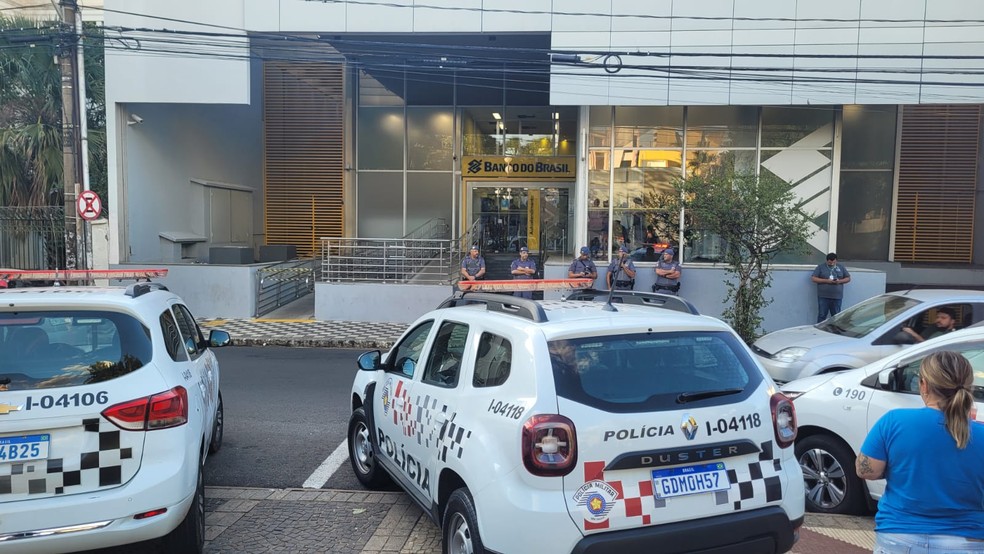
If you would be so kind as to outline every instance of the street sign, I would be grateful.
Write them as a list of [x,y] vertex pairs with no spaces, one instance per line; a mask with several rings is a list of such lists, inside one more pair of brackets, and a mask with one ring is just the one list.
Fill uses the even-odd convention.
[[101,200],[96,192],[90,190],[81,192],[76,202],[78,214],[83,219],[87,221],[92,221],[96,219],[100,216],[102,209]]

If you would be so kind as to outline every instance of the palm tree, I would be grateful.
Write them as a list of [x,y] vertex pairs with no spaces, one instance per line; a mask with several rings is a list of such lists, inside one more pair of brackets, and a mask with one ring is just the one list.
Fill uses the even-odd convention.
[[[37,22],[22,18],[5,18],[0,15],[0,206],[33,207],[60,203],[54,198],[63,190],[62,177],[63,173],[60,69],[56,62],[59,42],[67,39],[56,22]],[[106,185],[104,89],[101,38],[97,28],[88,27],[85,32],[86,38],[87,121],[89,128],[90,171],[92,188],[105,197]]]

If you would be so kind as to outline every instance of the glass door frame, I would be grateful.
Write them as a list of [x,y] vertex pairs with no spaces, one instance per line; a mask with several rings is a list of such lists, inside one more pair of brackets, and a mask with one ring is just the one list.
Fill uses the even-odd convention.
[[[543,191],[549,189],[564,189],[568,191],[567,221],[564,240],[563,249],[559,254],[563,256],[573,252],[573,246],[575,222],[575,184],[574,180],[552,181],[514,181],[506,179],[471,179],[464,182],[460,216],[462,224],[462,231],[469,229],[475,220],[475,208],[473,204],[474,196],[478,189],[522,189]],[[559,252],[552,249],[547,251],[553,255]],[[538,248],[536,252],[542,252],[544,248]]]

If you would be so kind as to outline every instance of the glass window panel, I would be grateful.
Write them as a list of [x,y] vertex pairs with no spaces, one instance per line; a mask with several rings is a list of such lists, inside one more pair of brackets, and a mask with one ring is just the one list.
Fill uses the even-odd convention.
[[843,259],[866,260],[888,260],[893,184],[893,171],[842,171],[839,201],[837,254]]
[[359,71],[359,106],[403,106],[403,74],[402,70],[397,71],[375,70],[370,74],[365,70]]
[[610,171],[607,161],[608,150],[602,151],[591,151],[589,158],[589,171],[587,232],[586,243],[591,249],[593,258],[604,256],[608,248],[607,240],[610,204]]
[[[789,147],[818,130],[829,125],[829,137],[825,137],[827,146],[833,139],[833,130],[834,110],[829,108],[811,107],[764,107],[762,113],[762,135],[761,144],[762,148],[771,147]],[[816,148],[815,141],[810,141],[809,148]]]
[[359,108],[358,137],[358,161],[360,169],[402,170],[404,154],[404,119],[403,108],[376,107],[378,108]]
[[406,96],[408,105],[434,105],[451,106],[454,101],[454,75],[452,71],[436,67],[429,68],[425,67],[408,71],[406,75]]
[[721,170],[739,173],[754,173],[756,168],[756,152],[752,150],[687,150],[687,168],[688,174],[703,174]]
[[408,232],[417,228],[433,218],[443,218],[450,227],[452,220],[452,194],[453,176],[451,172],[432,173],[410,172],[407,176],[407,228]]
[[357,208],[358,234],[359,238],[394,238],[403,236],[403,174],[394,172],[373,172],[359,171],[358,176],[358,204]]
[[848,105],[843,107],[843,127],[841,168],[846,169],[890,169],[894,168],[896,138],[896,122],[897,110],[896,106],[868,106]]
[[687,117],[687,148],[755,147],[758,129],[758,108],[753,106],[701,106],[688,108]]
[[500,106],[483,106],[479,107],[469,107],[460,109],[462,130],[462,146],[464,155],[494,155],[501,154],[503,145],[504,134],[503,129],[499,126],[504,109]]
[[589,146],[593,147],[598,146],[609,146],[611,143],[611,113],[612,111],[610,106],[592,106],[589,110]]
[[681,147],[683,132],[683,107],[616,107],[615,114],[615,145],[623,147]]
[[554,113],[560,114],[548,106],[538,106],[534,107],[509,107],[503,115],[502,128],[504,135],[503,154],[517,156],[550,156],[555,155],[555,136],[559,143],[560,121],[554,118]]
[[453,138],[453,116],[450,108],[407,108],[408,138],[408,170],[450,170],[452,166]]

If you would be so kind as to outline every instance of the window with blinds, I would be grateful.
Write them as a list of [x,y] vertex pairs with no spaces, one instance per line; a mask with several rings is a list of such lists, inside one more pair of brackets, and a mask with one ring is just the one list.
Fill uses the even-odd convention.
[[894,261],[972,263],[975,207],[975,192],[977,181],[981,110],[980,105],[923,105],[903,107],[897,212],[894,247]]
[[271,62],[264,63],[264,216],[266,244],[295,244],[300,257],[316,256],[319,252],[319,238],[324,237],[340,237],[344,235],[343,201],[344,149],[344,65],[316,62]]

